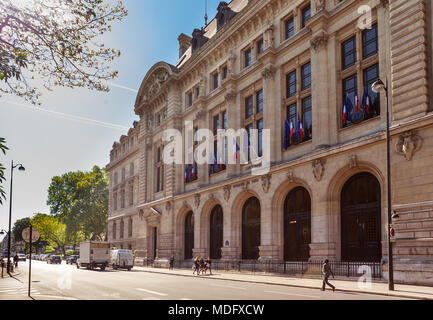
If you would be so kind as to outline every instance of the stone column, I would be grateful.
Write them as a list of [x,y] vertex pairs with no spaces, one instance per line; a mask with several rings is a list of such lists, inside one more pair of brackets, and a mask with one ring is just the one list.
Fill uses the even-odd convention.
[[328,51],[327,49],[329,36],[327,32],[327,24],[328,15],[326,10],[322,10],[309,21],[308,26],[312,29],[313,35],[311,42],[311,70],[312,92],[312,105],[313,137],[313,148],[319,149],[330,145],[330,125],[331,121],[335,116],[335,110],[331,110],[329,103],[328,59]]

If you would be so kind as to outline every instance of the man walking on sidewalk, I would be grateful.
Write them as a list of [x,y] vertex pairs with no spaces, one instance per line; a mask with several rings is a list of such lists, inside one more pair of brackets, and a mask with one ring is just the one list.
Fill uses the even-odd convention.
[[322,267],[323,282],[322,289],[320,290],[325,291],[326,285],[330,286],[335,293],[335,286],[329,283],[328,278],[332,275],[333,278],[335,278],[330,266],[329,261],[330,260],[326,259]]

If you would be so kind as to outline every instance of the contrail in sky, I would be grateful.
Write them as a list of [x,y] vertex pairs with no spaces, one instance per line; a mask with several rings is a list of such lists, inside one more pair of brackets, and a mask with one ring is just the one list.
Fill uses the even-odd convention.
[[65,119],[83,123],[90,124],[106,128],[119,130],[124,131],[128,131],[130,128],[115,124],[100,121],[86,118],[69,114],[54,111],[41,108],[36,106],[23,104],[24,103],[19,103],[11,101],[2,101],[3,103],[8,104],[14,105],[26,108],[33,111],[37,111],[45,113]]
[[138,90],[127,87],[120,85],[110,82],[107,82],[107,84],[112,86],[115,87],[126,90],[136,93],[138,93]]

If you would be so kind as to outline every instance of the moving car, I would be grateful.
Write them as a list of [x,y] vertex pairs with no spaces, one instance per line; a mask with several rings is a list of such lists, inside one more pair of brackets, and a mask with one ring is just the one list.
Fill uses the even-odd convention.
[[18,261],[26,261],[26,255],[24,254],[18,254]]
[[57,255],[53,255],[51,256],[47,259],[47,263],[50,264],[61,264],[62,262],[61,257]]
[[66,260],[66,264],[71,264],[71,265],[76,263],[79,257],[80,256],[74,255],[67,257]]
[[110,264],[114,270],[118,269],[118,268],[122,269],[126,269],[130,272],[133,267],[133,255],[132,250],[128,250],[121,249],[117,250],[112,250],[110,254]]
[[100,268],[103,272],[110,263],[110,246],[108,242],[98,242],[91,241],[85,242],[80,243],[80,256],[77,262],[77,268],[85,267],[89,270],[92,270],[96,268]]

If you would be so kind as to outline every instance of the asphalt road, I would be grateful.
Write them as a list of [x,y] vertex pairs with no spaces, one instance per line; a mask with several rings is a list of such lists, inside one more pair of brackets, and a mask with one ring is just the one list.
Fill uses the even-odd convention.
[[[79,300],[237,300],[327,300],[401,300],[400,298],[344,292],[322,292],[318,289],[297,288],[284,286],[249,283],[213,279],[209,277],[187,277],[152,273],[135,270],[127,271],[107,269],[105,272],[82,269],[77,269],[75,265],[50,265],[45,262],[37,261],[32,261],[32,298]],[[21,295],[27,294],[28,280],[28,263],[20,262],[19,269],[20,273],[16,278],[0,279],[0,301],[5,296]]]

